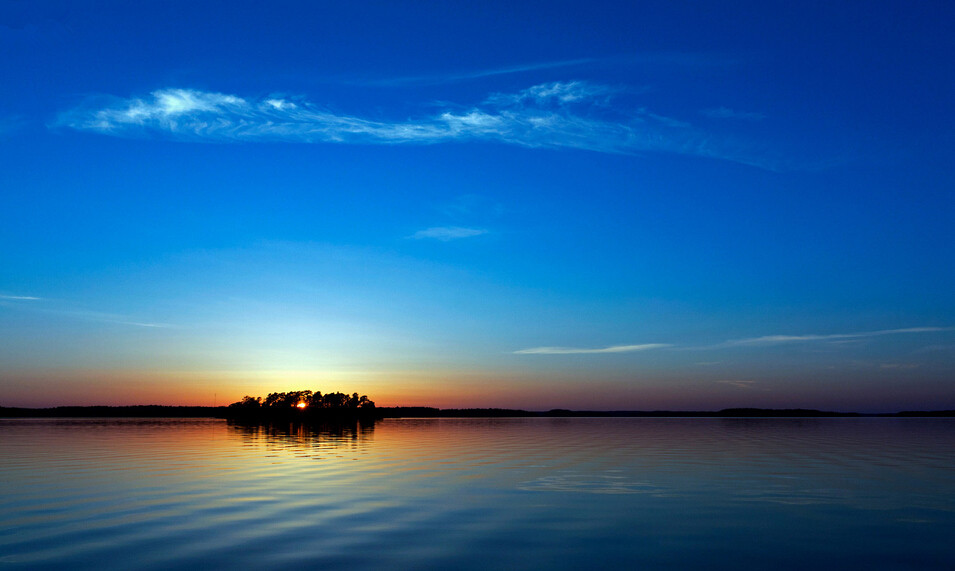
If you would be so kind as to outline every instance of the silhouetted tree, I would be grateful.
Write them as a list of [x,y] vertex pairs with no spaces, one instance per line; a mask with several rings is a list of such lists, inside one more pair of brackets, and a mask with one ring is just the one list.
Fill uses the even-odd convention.
[[253,397],[246,395],[240,401],[230,404],[229,407],[232,408],[250,410],[255,410],[261,408],[261,397]]
[[232,410],[252,412],[256,410],[291,413],[294,409],[303,409],[303,412],[321,410],[334,411],[361,410],[368,411],[375,409],[375,403],[365,395],[360,395],[356,392],[350,395],[340,392],[322,394],[320,391],[303,390],[305,391],[275,392],[269,393],[265,398],[246,396],[240,401],[229,405]]

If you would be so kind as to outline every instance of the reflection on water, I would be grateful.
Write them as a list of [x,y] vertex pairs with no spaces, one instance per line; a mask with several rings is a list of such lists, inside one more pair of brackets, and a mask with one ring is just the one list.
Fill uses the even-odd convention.
[[348,420],[324,422],[270,422],[228,421],[229,428],[243,439],[245,446],[259,445],[271,450],[292,450],[307,454],[349,448],[355,449],[372,438],[375,423],[374,419]]
[[375,423],[315,426],[290,424],[246,425],[211,419],[86,419],[0,420],[0,567],[50,569],[288,568],[359,569],[688,568],[952,568],[955,558],[948,542],[955,529],[955,423],[950,419],[555,419],[389,419]]

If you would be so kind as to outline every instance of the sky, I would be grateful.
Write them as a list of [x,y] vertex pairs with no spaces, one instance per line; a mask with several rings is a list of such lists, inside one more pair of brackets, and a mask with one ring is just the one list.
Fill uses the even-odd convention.
[[615,1],[562,2],[142,2],[7,0],[0,10],[0,406],[115,404],[214,405],[285,390],[357,391],[386,406],[711,410],[737,406],[872,411],[955,408],[955,139],[954,4],[949,2]]

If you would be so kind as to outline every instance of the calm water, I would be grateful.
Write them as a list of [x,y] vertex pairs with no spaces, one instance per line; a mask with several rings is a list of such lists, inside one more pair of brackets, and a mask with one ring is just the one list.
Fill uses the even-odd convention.
[[955,422],[943,419],[487,419],[385,420],[371,426],[322,431],[238,427],[219,420],[0,420],[0,569],[172,569],[176,568],[351,569],[638,569],[835,568],[955,569]]

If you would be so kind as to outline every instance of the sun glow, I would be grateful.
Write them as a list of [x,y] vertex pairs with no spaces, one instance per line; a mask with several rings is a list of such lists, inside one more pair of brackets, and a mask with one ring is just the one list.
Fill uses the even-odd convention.
[[304,402],[299,402],[296,406],[297,408],[302,409],[306,408],[307,404]]

